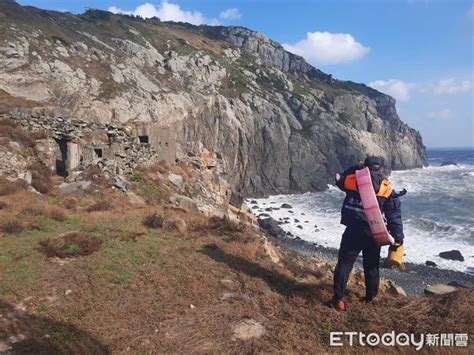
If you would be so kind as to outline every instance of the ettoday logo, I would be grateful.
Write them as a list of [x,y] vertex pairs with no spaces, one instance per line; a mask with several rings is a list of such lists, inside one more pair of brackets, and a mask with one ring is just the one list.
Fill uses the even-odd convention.
[[467,347],[468,343],[468,334],[462,334],[445,333],[441,334],[421,334],[397,333],[393,331],[381,335],[376,333],[352,332],[330,332],[330,346],[352,346],[356,345],[365,346],[376,346],[381,345],[393,347],[402,347],[413,346],[417,351],[422,349],[425,346],[431,347],[438,346],[450,346]]

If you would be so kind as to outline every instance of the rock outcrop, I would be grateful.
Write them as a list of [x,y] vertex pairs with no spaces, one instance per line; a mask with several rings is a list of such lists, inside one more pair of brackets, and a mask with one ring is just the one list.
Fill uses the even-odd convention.
[[305,62],[303,58],[285,51],[282,46],[261,34],[241,27],[222,27],[196,26],[114,15],[105,11],[91,10],[82,15],[47,11],[21,6],[12,1],[1,1],[0,6],[0,115],[18,107],[47,107],[68,112],[72,120],[92,123],[106,127],[146,124],[169,126],[175,134],[176,158],[206,150],[223,160],[223,177],[240,193],[246,196],[322,190],[332,181],[334,173],[370,154],[384,155],[390,169],[421,167],[426,164],[426,157],[420,134],[402,122],[396,112],[394,99],[364,85],[336,80]]

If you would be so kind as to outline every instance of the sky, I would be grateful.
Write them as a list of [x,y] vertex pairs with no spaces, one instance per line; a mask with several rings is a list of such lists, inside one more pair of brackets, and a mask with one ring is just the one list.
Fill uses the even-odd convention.
[[397,99],[397,110],[402,120],[421,132],[426,147],[474,147],[474,0],[253,0],[92,0],[72,1],[50,0],[18,0],[20,4],[54,10],[81,13],[87,8],[103,9],[118,13],[131,13],[146,17],[158,16],[163,20],[185,21],[195,24],[228,25],[244,26],[263,33],[282,44],[289,51],[303,56],[308,62],[339,79],[364,83]]

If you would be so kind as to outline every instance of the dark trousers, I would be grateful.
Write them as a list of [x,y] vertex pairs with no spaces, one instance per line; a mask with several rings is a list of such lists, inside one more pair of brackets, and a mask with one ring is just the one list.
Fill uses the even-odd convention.
[[375,244],[371,235],[366,231],[361,228],[351,226],[346,228],[342,238],[338,256],[338,261],[334,273],[334,292],[337,299],[343,298],[346,288],[349,276],[352,270],[354,263],[361,250],[363,254],[363,266],[365,279],[366,293],[366,299],[370,300],[377,295],[379,286],[379,272],[380,252],[381,248]]

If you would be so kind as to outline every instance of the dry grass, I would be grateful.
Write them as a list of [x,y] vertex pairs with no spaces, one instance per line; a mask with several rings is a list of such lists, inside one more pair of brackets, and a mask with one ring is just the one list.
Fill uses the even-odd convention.
[[63,207],[69,210],[71,210],[75,211],[77,208],[78,202],[76,199],[72,198],[67,198],[69,199],[64,200],[62,204]]
[[[29,344],[34,344],[37,351],[45,341],[58,353],[95,353],[99,348],[115,353],[282,353],[324,353],[334,351],[329,345],[329,331],[350,331],[379,332],[392,331],[421,333],[473,333],[474,308],[472,304],[473,290],[464,290],[442,297],[393,297],[381,292],[378,304],[367,305],[359,301],[364,291],[356,278],[351,278],[347,300],[349,311],[343,314],[337,313],[325,304],[332,296],[332,270],[312,259],[278,250],[283,262],[275,265],[266,254],[261,236],[247,228],[218,219],[209,220],[201,214],[186,213],[155,205],[152,210],[164,220],[182,218],[190,228],[185,234],[164,228],[158,230],[144,227],[141,222],[150,215],[149,209],[138,209],[123,203],[116,203],[116,210],[91,215],[81,208],[99,196],[87,195],[78,200],[78,207],[64,223],[47,223],[41,231],[23,233],[14,238],[0,238],[1,301],[12,309],[19,309],[18,302],[27,310],[6,320],[7,338],[18,331],[27,335]],[[260,338],[243,341],[233,340],[233,325],[246,318],[254,318],[266,328],[266,334]],[[3,213],[10,219],[28,207],[37,206],[33,196],[20,192],[8,197],[9,208]],[[404,349],[355,347],[341,349],[341,352],[395,353]],[[248,238],[245,244],[221,236],[244,235]],[[53,322],[55,326],[36,329],[39,320]],[[71,290],[73,294],[65,296],[66,290]],[[46,331],[51,337],[43,338]],[[0,222],[6,218],[0,214]],[[44,210],[51,208],[45,203]],[[38,309],[47,310],[38,314]]]
[[39,106],[38,105],[38,103],[26,100],[22,98],[14,96],[12,96],[3,90],[0,89],[0,114],[7,114],[15,109],[19,107],[30,107],[30,108]]
[[86,211],[90,213],[91,212],[103,211],[107,211],[113,209],[113,206],[111,202],[107,200],[100,200],[91,205],[92,206],[87,207]]
[[198,223],[193,226],[193,230],[201,234],[213,234],[222,237],[227,241],[238,242],[246,243],[251,240],[251,231],[247,230],[244,224],[240,223],[236,223],[226,218],[212,217],[203,223]]
[[26,217],[44,217],[49,218],[57,222],[64,222],[67,217],[63,210],[57,207],[35,206],[31,206],[23,209],[19,212],[18,216],[19,218]]
[[73,232],[56,239],[49,238],[40,242],[39,250],[48,257],[52,257],[65,258],[89,255],[99,250],[102,244],[101,240],[95,238],[82,235],[77,232]]
[[163,218],[158,214],[156,212],[145,217],[143,221],[143,225],[149,228],[157,229],[158,228],[162,228],[163,226]]
[[24,208],[19,214],[19,216],[35,217],[40,216],[46,216],[46,212],[44,207],[35,206],[31,206],[31,207]]
[[65,221],[67,217],[65,213],[59,208],[50,208],[48,212],[48,217],[57,222],[63,222]]
[[17,127],[12,121],[8,120],[0,120],[0,137],[5,137],[22,145],[25,147],[33,147],[35,143],[36,139],[38,139],[36,135],[27,131],[20,127]]
[[8,234],[18,234],[22,233],[25,229],[24,225],[19,221],[17,220],[14,220],[6,222],[0,226],[3,233]]
[[0,177],[0,196],[4,196],[13,194],[21,190],[26,190],[28,186],[27,182],[26,181],[22,179],[18,179],[15,181],[11,181],[6,178],[7,177],[1,176]]
[[51,175],[51,173],[48,168],[37,162],[30,166],[30,170],[32,174],[32,181],[31,185],[39,192],[45,194],[51,192],[53,188],[53,181]]

